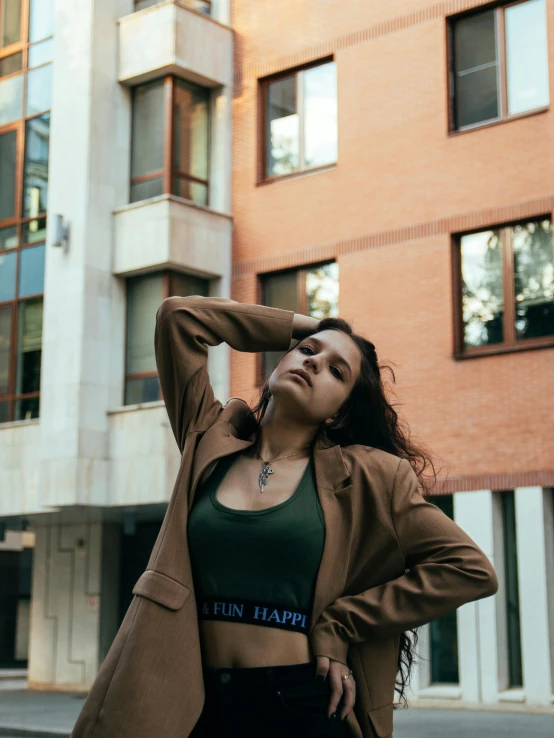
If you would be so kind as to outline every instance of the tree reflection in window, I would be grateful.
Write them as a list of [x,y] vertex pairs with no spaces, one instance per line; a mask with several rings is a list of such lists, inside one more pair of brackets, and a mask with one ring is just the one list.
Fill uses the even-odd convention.
[[464,331],[464,343],[466,347],[483,346],[503,342],[503,302],[502,243],[499,230],[464,235],[461,240],[462,280],[462,304]]
[[338,275],[338,263],[330,263],[308,270],[306,277],[307,313],[310,316],[319,319],[338,316],[338,294],[339,290]]
[[554,271],[551,221],[546,219],[515,226],[512,230],[512,241],[514,256],[515,320],[517,338],[530,338],[554,334]]

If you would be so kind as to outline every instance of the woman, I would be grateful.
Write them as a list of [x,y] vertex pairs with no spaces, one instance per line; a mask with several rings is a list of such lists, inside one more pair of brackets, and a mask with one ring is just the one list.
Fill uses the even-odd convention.
[[[408,632],[467,602],[494,594],[499,584],[485,553],[452,521],[418,491],[427,458],[404,438],[393,409],[386,400],[373,344],[353,334],[346,322],[331,318],[320,322],[285,310],[215,298],[191,297],[166,298],[158,311],[155,341],[158,370],[170,423],[182,455],[178,477],[148,567],[133,589],[135,596],[86,701],[72,734],[73,738],[118,738],[232,736],[348,736],[389,738],[392,734],[393,701],[399,666],[399,690],[402,695],[413,656]],[[208,347],[223,342],[242,352],[285,351],[253,412],[244,400],[233,398],[224,407],[214,396],[206,368]]]

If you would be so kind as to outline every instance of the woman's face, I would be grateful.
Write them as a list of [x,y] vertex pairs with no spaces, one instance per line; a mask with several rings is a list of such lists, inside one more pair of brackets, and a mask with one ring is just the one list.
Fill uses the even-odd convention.
[[283,357],[271,375],[269,381],[269,388],[276,403],[287,415],[307,424],[318,425],[335,414],[349,396],[360,374],[362,357],[359,348],[348,335],[339,330],[324,330],[304,339]]

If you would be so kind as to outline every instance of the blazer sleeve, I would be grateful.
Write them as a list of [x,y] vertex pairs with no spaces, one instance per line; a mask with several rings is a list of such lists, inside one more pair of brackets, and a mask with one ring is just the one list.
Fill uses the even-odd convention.
[[294,312],[265,306],[240,303],[224,297],[204,297],[195,295],[184,297],[169,297],[162,302],[157,312],[154,343],[157,368],[162,392],[171,426],[179,447],[182,453],[187,434],[194,430],[205,430],[215,421],[223,406],[215,397],[211,386],[207,369],[208,348],[224,342],[238,351],[251,352],[288,350],[291,341]]
[[462,529],[436,506],[424,499],[418,489],[418,479],[409,462],[402,458],[397,468],[392,491],[392,517],[397,539],[405,560],[405,573],[397,578],[353,596],[342,596],[325,609],[312,630],[311,643],[315,654],[345,663],[349,644],[359,643],[371,637],[384,637],[395,635],[430,622],[467,602],[493,595],[499,590],[497,576],[487,556]]

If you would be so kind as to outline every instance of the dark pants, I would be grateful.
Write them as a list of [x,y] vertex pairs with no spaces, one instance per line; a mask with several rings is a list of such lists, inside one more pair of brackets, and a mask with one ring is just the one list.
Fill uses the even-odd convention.
[[351,734],[346,722],[339,717],[343,704],[342,697],[334,718],[326,718],[331,694],[327,678],[324,682],[315,681],[316,663],[310,662],[306,664],[251,668],[204,668],[204,679],[206,698],[203,712],[189,737],[197,738],[347,738]]

